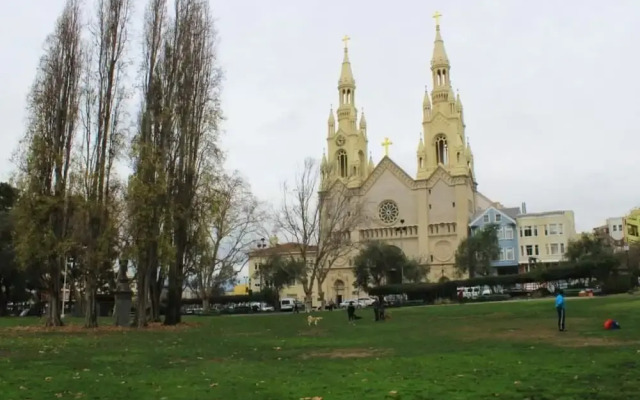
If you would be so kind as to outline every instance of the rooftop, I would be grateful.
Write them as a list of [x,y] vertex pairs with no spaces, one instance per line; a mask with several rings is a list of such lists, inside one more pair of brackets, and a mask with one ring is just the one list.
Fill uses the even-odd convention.
[[[301,248],[303,245],[299,243],[289,242],[290,243],[277,244],[273,246],[265,248],[257,249],[250,251],[249,254],[250,257],[261,257],[284,253],[288,254],[295,253],[300,253]],[[311,252],[315,252],[317,250],[317,246],[308,246],[307,251]]]

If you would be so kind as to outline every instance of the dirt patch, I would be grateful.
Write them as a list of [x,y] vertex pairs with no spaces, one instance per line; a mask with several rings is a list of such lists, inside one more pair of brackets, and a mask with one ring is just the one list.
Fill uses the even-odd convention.
[[147,327],[138,329],[139,328],[134,328],[118,327],[110,325],[103,325],[96,328],[85,328],[81,325],[77,324],[70,324],[60,327],[48,327],[36,325],[32,326],[19,326],[7,328],[5,331],[16,333],[66,333],[89,334],[104,334],[121,332],[142,331],[181,331],[202,325],[199,323],[183,323],[173,326],[166,326],[161,323],[150,323]]
[[612,337],[593,337],[581,336],[571,331],[563,332],[558,332],[556,328],[535,326],[536,327],[509,328],[502,330],[482,331],[482,332],[465,329],[465,339],[471,341],[490,339],[507,340],[517,342],[522,342],[534,344],[539,343],[549,344],[561,347],[568,347],[572,348],[589,347],[620,346],[636,344],[640,343],[637,341],[627,341]]
[[315,329],[313,330],[302,330],[298,332],[298,336],[313,337],[321,337],[326,336],[327,331],[325,330]]
[[317,358],[345,359],[352,358],[367,358],[384,356],[389,354],[388,350],[375,349],[371,348],[370,349],[356,348],[345,348],[341,349],[336,349],[329,351],[324,351],[312,352],[302,355],[302,359]]

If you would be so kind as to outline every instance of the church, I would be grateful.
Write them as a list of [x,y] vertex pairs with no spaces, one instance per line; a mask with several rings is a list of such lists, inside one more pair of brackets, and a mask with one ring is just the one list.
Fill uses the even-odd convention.
[[[416,150],[417,175],[413,178],[388,156],[388,147],[391,143],[386,137],[382,144],[385,148],[385,155],[376,166],[369,155],[367,128],[364,112],[358,117],[356,98],[357,87],[350,63],[346,36],[343,59],[338,85],[338,109],[329,111],[326,152],[321,161],[321,193],[341,185],[342,190],[359,200],[365,216],[355,229],[350,230],[350,241],[363,243],[369,240],[380,240],[398,247],[410,258],[417,258],[430,267],[427,279],[431,282],[459,278],[455,269],[455,252],[460,242],[467,237],[469,223],[473,215],[492,206],[502,207],[477,191],[477,183],[474,173],[474,156],[465,135],[464,113],[460,97],[454,94],[450,76],[451,66],[440,30],[439,18],[441,14],[436,13],[435,39],[431,61],[431,92],[425,91],[422,107],[422,121],[423,133]],[[353,287],[353,253],[336,259],[323,284],[325,299],[339,303],[344,300],[367,296]],[[250,273],[254,276],[264,258],[272,252],[290,252],[293,242],[254,252],[250,256]],[[305,298],[301,285],[293,285],[282,292],[281,297]],[[259,287],[261,283],[254,279],[254,286]],[[314,307],[319,298],[314,294]]]
[[[328,116],[327,151],[322,160],[323,187],[345,185],[351,194],[358,197],[366,211],[367,219],[351,234],[354,241],[381,240],[398,247],[409,257],[418,257],[431,267],[427,279],[432,282],[456,277],[454,266],[456,247],[467,235],[470,218],[477,212],[495,204],[477,191],[477,182],[475,178],[473,153],[465,136],[464,112],[460,97],[454,94],[450,78],[451,65],[445,49],[438,19],[440,15],[436,13],[436,28],[431,67],[432,92],[425,91],[422,107],[422,121],[423,133],[416,150],[417,175],[413,178],[388,156],[389,139],[384,138],[385,156],[376,166],[369,156],[366,118],[363,112],[358,119],[356,103],[356,82],[353,75],[345,36],[344,56],[338,86],[339,107]],[[336,263],[327,280],[328,298],[332,298],[331,292],[343,286],[351,288],[352,275],[348,259]]]

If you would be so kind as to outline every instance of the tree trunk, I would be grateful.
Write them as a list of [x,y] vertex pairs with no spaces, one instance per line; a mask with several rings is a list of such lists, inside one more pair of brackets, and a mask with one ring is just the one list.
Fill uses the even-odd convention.
[[97,311],[96,292],[93,283],[91,289],[88,284],[85,290],[85,317],[84,328],[95,328],[98,326]]
[[150,303],[151,307],[150,312],[150,317],[151,321],[156,322],[160,322],[160,299],[162,291],[164,285],[165,277],[160,268],[155,267],[152,272],[152,278],[150,281]]
[[0,317],[9,315],[8,314],[8,303],[10,296],[10,290],[8,285],[4,286],[5,285],[0,285]]
[[312,308],[313,300],[313,292],[311,291],[307,293],[305,293],[305,311],[309,313]]
[[203,313],[208,313],[210,309],[210,301],[208,296],[205,296],[203,299],[202,303]]
[[326,305],[325,294],[323,290],[322,289],[322,283],[319,278],[317,281],[318,298],[319,296],[320,302],[320,306],[319,310],[324,310]]
[[146,312],[148,305],[149,286],[148,274],[142,273],[137,275],[137,287],[136,310],[136,318],[135,323],[137,328],[142,328],[147,326],[147,312]]
[[[164,321],[164,325],[176,325],[181,322],[181,301],[183,278],[183,263],[186,247],[184,244],[187,240],[179,240],[183,237],[179,237],[177,241],[175,260],[171,265],[169,271],[169,276],[166,313]],[[179,229],[177,236],[187,236],[179,234],[185,231]]]
[[89,271],[85,277],[85,284],[84,297],[85,303],[84,316],[85,314],[84,327],[87,328],[96,328],[98,325],[97,313],[96,294],[97,291],[96,286],[96,280],[93,274],[96,269]]

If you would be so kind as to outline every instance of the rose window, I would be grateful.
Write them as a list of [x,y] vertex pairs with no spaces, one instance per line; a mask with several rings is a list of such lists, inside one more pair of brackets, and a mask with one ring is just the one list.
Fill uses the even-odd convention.
[[394,201],[390,200],[386,200],[379,204],[378,214],[381,221],[387,224],[391,224],[395,222],[398,218],[399,214],[399,210],[397,205]]

